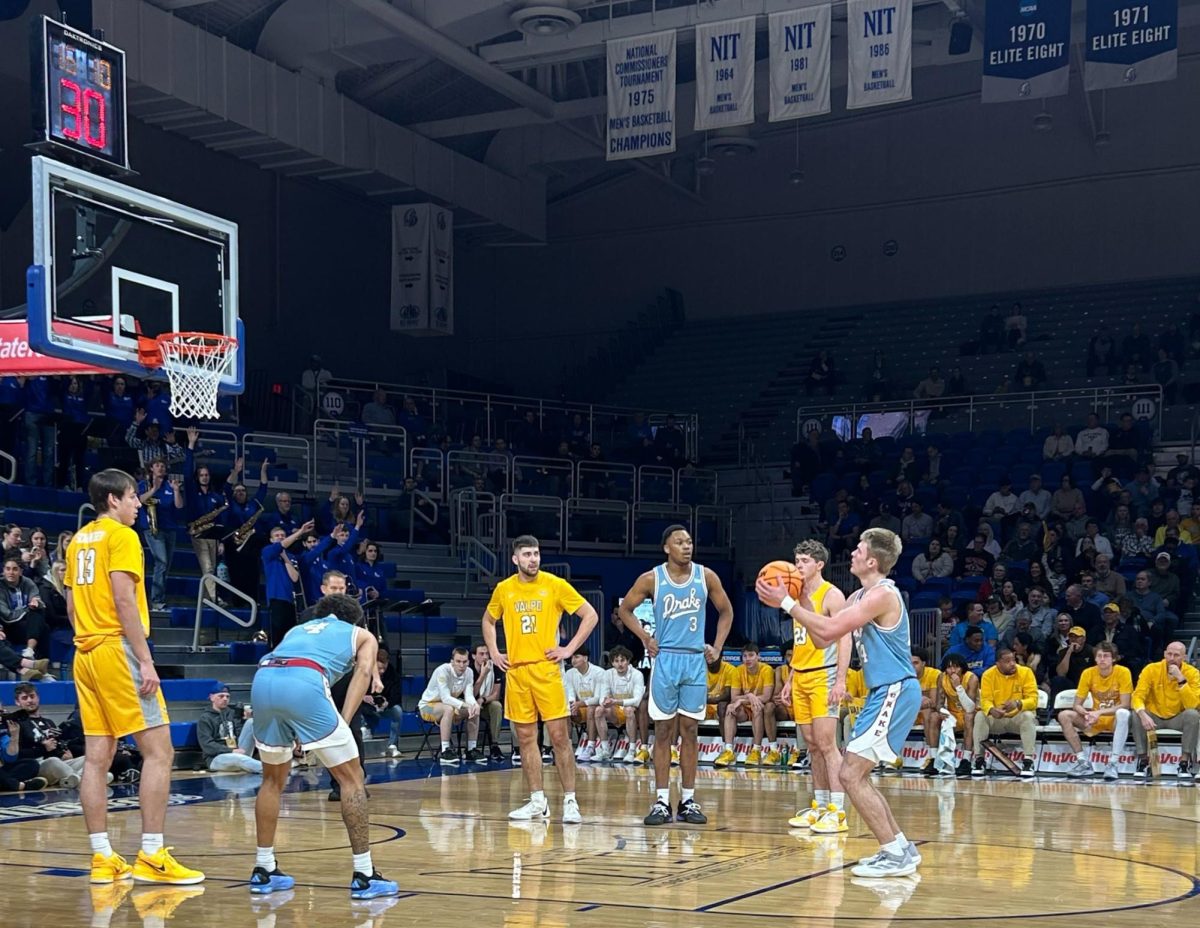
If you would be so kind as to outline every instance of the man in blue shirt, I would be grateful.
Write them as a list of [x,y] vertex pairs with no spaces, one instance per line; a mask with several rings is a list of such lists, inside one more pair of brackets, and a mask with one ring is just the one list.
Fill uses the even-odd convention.
[[997,645],[999,637],[998,631],[992,623],[985,618],[984,607],[982,603],[972,603],[969,608],[966,620],[956,624],[952,630],[949,640],[949,648],[954,648],[962,645],[968,631],[973,628],[980,628],[983,633],[985,643],[993,647]]
[[268,604],[270,636],[271,643],[276,646],[296,623],[295,584],[301,580],[298,559],[288,549],[296,540],[313,529],[314,523],[310,520],[287,536],[283,527],[277,526],[271,529],[268,543],[261,552]]
[[984,630],[975,625],[966,631],[963,643],[949,649],[946,654],[955,654],[963,658],[967,665],[967,669],[979,676],[986,670],[996,663],[996,654],[994,648],[984,640]]

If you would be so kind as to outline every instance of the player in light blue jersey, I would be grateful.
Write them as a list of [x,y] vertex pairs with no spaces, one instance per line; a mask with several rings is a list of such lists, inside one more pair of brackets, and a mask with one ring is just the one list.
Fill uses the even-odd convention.
[[[662,825],[672,821],[669,782],[672,746],[680,739],[679,757],[683,794],[674,818],[688,824],[705,824],[707,820],[694,796],[698,752],[697,723],[705,717],[707,702],[707,664],[717,659],[732,625],[733,608],[715,572],[693,562],[693,540],[683,525],[670,525],[661,537],[667,562],[641,575],[621,602],[618,611],[621,621],[643,641],[648,655],[654,659],[650,677],[649,714],[655,725],[654,761],[657,797],[644,824]],[[649,599],[653,602],[656,629],[652,637],[633,613],[633,606]],[[706,607],[710,601],[719,612],[714,644],[704,644]]]
[[797,603],[781,585],[758,580],[755,588],[763,603],[785,609],[795,622],[802,623],[818,646],[834,643],[847,632],[853,632],[868,692],[864,708],[859,714],[840,771],[841,784],[881,846],[877,853],[851,869],[854,876],[876,878],[907,876],[914,873],[921,860],[917,847],[907,840],[893,816],[887,802],[870,781],[870,773],[879,761],[891,762],[899,755],[912,722],[920,708],[921,691],[911,665],[909,617],[902,596],[887,574],[894,567],[903,547],[898,535],[881,527],[864,530],[851,557],[851,570],[863,587],[852,595],[842,609],[829,617],[812,612],[806,593]]
[[[376,661],[378,641],[361,626],[364,614],[356,599],[340,593],[323,596],[314,609],[315,617],[289,630],[277,647],[261,660],[252,685],[251,700],[255,716],[255,738],[263,764],[263,782],[256,800],[257,848],[256,863],[249,883],[251,894],[261,895],[293,889],[294,879],[278,870],[274,847],[282,790],[289,776],[294,743],[315,754],[341,788],[341,810],[353,853],[352,900],[398,895],[398,884],[384,879],[375,869],[370,854],[368,809],[362,769],[349,723],[368,691],[382,692]],[[330,696],[330,686],[353,669],[353,674],[340,715]]]

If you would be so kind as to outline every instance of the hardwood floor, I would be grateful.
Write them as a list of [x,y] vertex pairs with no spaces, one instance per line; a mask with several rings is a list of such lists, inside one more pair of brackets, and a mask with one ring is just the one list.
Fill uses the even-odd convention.
[[[3,926],[76,926],[232,926],[441,925],[473,923],[521,928],[706,926],[741,928],[787,920],[812,925],[924,924],[1024,917],[1063,927],[1196,921],[1200,914],[1198,790],[1186,786],[995,780],[981,782],[895,777],[878,779],[908,837],[919,842],[924,860],[917,879],[870,881],[851,878],[848,867],[877,848],[853,812],[848,835],[823,839],[786,828],[800,790],[806,804],[810,778],[782,771],[700,771],[697,793],[711,824],[648,829],[640,823],[652,799],[652,772],[639,768],[581,767],[579,795],[585,823],[567,827],[557,821],[562,799],[555,774],[546,771],[552,823],[514,827],[505,815],[526,798],[520,772],[509,768],[445,773],[433,764],[409,762],[369,764],[373,852],[377,868],[402,886],[400,898],[352,904],[348,897],[349,853],[338,806],[328,802],[324,771],[296,771],[285,797],[277,847],[281,867],[298,880],[294,892],[252,898],[244,885],[253,864],[255,778],[227,775],[184,777],[174,781],[166,836],[181,861],[205,870],[209,879],[199,887],[89,886],[85,835],[74,791],[0,797],[0,862],[4,863]],[[116,849],[135,854],[141,822],[127,789],[114,792],[109,828]]]

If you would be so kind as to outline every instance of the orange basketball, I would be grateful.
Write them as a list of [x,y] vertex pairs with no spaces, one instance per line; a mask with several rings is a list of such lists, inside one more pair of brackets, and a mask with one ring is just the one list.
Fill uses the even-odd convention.
[[768,582],[782,584],[793,599],[799,599],[803,590],[803,577],[797,568],[791,563],[781,560],[777,560],[764,565],[758,573],[758,578]]

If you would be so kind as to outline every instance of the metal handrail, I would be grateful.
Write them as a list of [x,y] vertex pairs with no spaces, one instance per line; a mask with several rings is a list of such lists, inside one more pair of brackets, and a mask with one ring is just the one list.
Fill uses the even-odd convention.
[[[77,509],[77,531],[82,528],[86,521],[90,521],[96,517],[97,513],[95,507],[89,502],[85,502]],[[85,510],[90,510],[93,518],[85,520]]]
[[468,595],[470,582],[474,573],[476,581],[481,581],[494,578],[499,568],[499,556],[479,539],[473,536],[465,536],[460,543],[461,555],[464,561],[464,576],[463,590],[464,598]]
[[[207,573],[202,576],[197,598],[193,639],[191,650],[195,652],[200,650],[200,633],[203,611],[206,605],[236,624],[248,629],[257,624],[257,601],[214,573]],[[205,590],[210,581],[236,597],[248,603],[250,608],[250,617],[248,621],[244,621],[217,602],[206,597]]]
[[6,476],[0,476],[0,483],[10,484],[15,481],[17,470],[17,462],[14,456],[4,451],[0,451],[0,459],[9,463],[11,472]]
[[[418,489],[412,492],[409,513],[409,533],[408,546],[412,546],[414,542],[414,535],[415,521],[418,517],[429,526],[436,526],[439,515],[439,504],[431,495]],[[422,501],[427,502],[432,509],[432,516],[428,515],[418,504]]]

